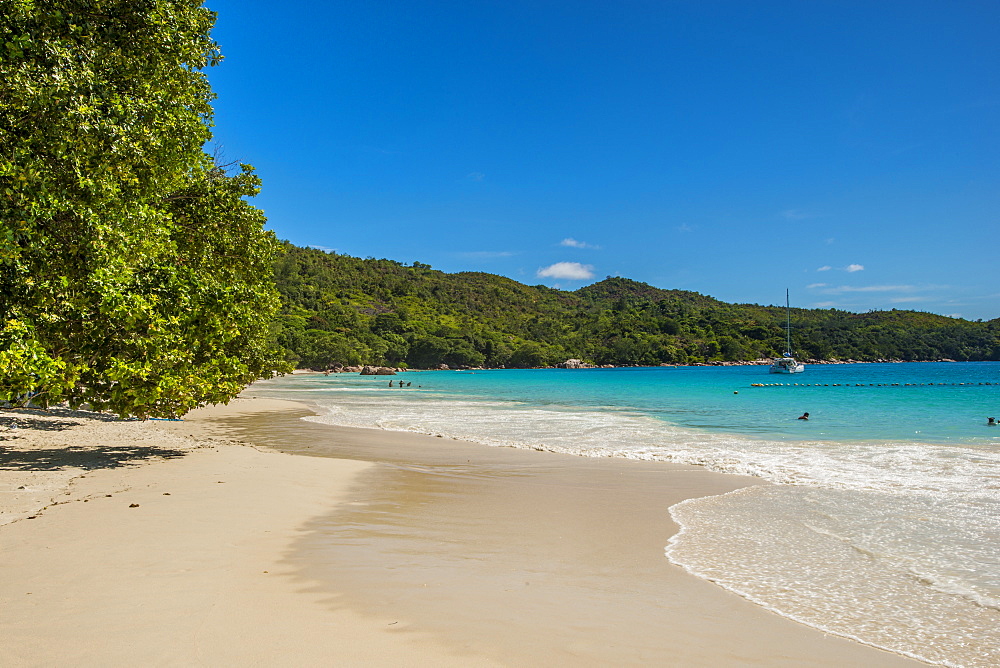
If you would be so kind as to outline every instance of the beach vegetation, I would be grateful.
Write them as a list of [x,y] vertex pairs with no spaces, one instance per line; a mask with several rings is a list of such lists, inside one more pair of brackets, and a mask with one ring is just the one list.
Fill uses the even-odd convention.
[[210,32],[215,16],[197,0],[0,0],[0,401],[45,406],[60,402],[141,417],[179,415],[200,404],[226,402],[252,380],[287,368],[274,343],[282,328],[273,322],[280,302],[273,283],[273,263],[282,246],[264,227],[264,215],[246,200],[257,193],[261,184],[250,165],[225,165],[202,149],[211,136],[213,94],[203,70],[222,59]]
[[[469,272],[446,274],[416,261],[411,266],[384,259],[364,259],[286,244],[286,252],[276,260],[275,277],[283,301],[278,338],[290,363],[315,368],[364,363],[420,368],[476,366],[499,367],[546,367],[577,357],[593,364],[644,365],[737,362],[780,356],[785,346],[784,307],[724,303],[696,292],[663,289],[615,276],[572,292],[522,284],[505,277]],[[927,313],[898,310],[858,314],[832,309],[792,309],[793,339],[799,358],[822,360],[1000,360],[1000,321],[974,322]],[[327,329],[341,333],[338,349],[309,347],[306,343]]]

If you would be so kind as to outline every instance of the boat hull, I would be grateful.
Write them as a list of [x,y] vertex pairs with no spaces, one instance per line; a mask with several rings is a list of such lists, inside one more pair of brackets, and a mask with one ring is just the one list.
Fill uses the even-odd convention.
[[798,363],[794,360],[779,360],[772,364],[769,370],[770,373],[785,374],[801,373],[804,372],[805,368],[804,364]]

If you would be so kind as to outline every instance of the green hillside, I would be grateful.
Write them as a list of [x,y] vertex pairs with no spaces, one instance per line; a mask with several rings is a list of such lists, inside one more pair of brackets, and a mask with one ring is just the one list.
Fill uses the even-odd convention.
[[[661,289],[628,279],[612,277],[572,292],[522,284],[501,276],[475,272],[447,274],[415,261],[411,266],[388,260],[363,259],[286,244],[286,252],[275,264],[275,279],[284,304],[273,335],[290,360],[301,367],[326,368],[332,365],[380,364],[426,368],[442,364],[453,366],[524,367],[549,366],[573,357],[597,364],[632,365],[679,364],[750,360],[778,355],[784,350],[784,308],[725,303],[695,292]],[[974,322],[919,312],[898,310],[857,314],[833,309],[821,310],[791,309],[795,354],[802,359],[1000,360],[1000,320]]]

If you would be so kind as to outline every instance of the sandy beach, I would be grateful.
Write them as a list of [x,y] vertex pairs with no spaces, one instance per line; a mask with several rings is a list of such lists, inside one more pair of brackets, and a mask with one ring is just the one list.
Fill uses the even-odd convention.
[[303,405],[253,397],[252,389],[226,407],[201,408],[180,421],[123,422],[70,411],[0,411],[0,650],[0,666],[244,666],[489,666],[493,665],[896,666],[923,664],[809,628],[782,618],[670,565],[662,551],[674,530],[666,508],[686,498],[724,492],[761,481],[663,463],[601,460],[472,444],[403,433],[332,427],[301,420],[311,412]]

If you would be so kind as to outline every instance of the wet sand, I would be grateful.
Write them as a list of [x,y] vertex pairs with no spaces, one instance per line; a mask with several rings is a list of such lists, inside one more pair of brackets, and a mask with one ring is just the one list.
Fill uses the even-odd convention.
[[395,618],[396,626],[428,634],[456,650],[514,665],[865,666],[924,665],[915,661],[817,631],[764,610],[667,562],[663,549],[677,528],[666,509],[683,499],[726,492],[746,485],[767,484],[756,478],[722,475],[692,466],[613,459],[593,459],[543,452],[491,447],[414,434],[330,426],[302,420],[311,411],[290,406],[287,412],[227,421],[226,427],[245,440],[301,455],[355,459],[378,464],[362,473],[352,501],[309,523],[309,530],[295,543],[291,566],[316,591],[337,592],[337,605],[366,614]]
[[307,532],[306,522],[349,500],[354,478],[371,465],[355,461],[297,457],[223,440],[211,421],[217,416],[241,414],[267,404],[237,400],[228,407],[204,409],[183,422],[123,422],[70,411],[0,411],[0,667],[202,666],[497,666],[483,658],[462,656],[427,635],[393,633],[390,620],[332,605],[330,592],[309,591],[288,560],[293,544]]
[[252,391],[228,406],[197,410],[180,422],[121,423],[77,416],[39,415],[17,432],[0,433],[0,665],[315,666],[601,666],[616,665],[742,666],[897,666],[922,664],[811,629],[768,612],[670,564],[662,552],[675,529],[666,508],[684,498],[724,492],[760,480],[715,474],[696,467],[579,457],[471,444],[410,434],[333,427],[301,420],[311,412],[300,404],[252,398]]

